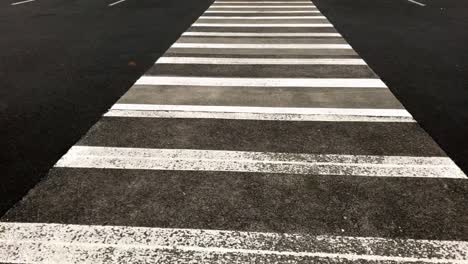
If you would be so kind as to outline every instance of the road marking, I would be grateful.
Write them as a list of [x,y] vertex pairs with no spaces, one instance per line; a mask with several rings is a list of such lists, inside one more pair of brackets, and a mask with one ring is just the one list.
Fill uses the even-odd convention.
[[27,1],[23,1],[11,3],[12,6],[18,5],[22,4],[37,1],[35,0],[25,0]]
[[201,86],[219,86],[242,87],[318,87],[341,88],[387,88],[385,84],[379,79],[351,78],[267,78],[235,78],[213,77],[181,77],[159,76],[143,76],[134,84],[139,85],[178,85]]
[[406,0],[409,2],[419,5],[424,7],[425,6],[427,5],[413,0]]
[[311,4],[311,2],[307,1],[216,1],[213,3],[218,4],[288,4],[292,3],[303,4]]
[[245,11],[247,10],[236,11],[230,10],[232,11],[211,10],[208,10],[204,12],[207,13],[250,13],[248,14],[255,13],[286,13],[290,14],[295,13],[321,13],[317,10],[303,10],[297,11],[293,10],[289,11]]
[[201,19],[213,19],[215,20],[220,19],[224,20],[237,19],[245,20],[244,19],[250,20],[255,19],[253,20],[262,19],[278,19],[282,20],[297,19],[305,19],[303,20],[312,19],[326,19],[326,17],[322,16],[253,16],[249,17],[243,16],[202,16],[198,18]]
[[251,120],[290,121],[314,121],[337,122],[415,122],[411,115],[404,109],[360,109],[338,108],[313,108],[281,107],[258,107],[236,106],[214,106],[192,105],[164,105],[142,104],[116,104],[104,115],[112,117],[131,117],[154,118],[194,118],[217,119]]
[[50,224],[38,223],[5,223],[0,223],[0,253],[0,261],[16,263],[82,263],[84,259],[88,263],[185,263],[189,261],[200,263],[302,263],[327,262],[334,263],[351,262],[406,263],[410,262],[434,264],[444,263],[467,264],[468,242],[459,241],[401,239],[393,239],[373,237],[332,236],[288,233],[249,232],[222,230],[162,228],[115,226]]
[[300,9],[305,8],[310,8],[315,9],[316,7],[312,5],[300,5],[280,6],[271,6],[261,5],[257,6],[253,5],[213,5],[208,9],[215,9],[220,8],[218,9],[241,8],[253,9],[262,8],[281,8],[279,9],[288,8],[296,8]]
[[305,154],[287,153],[236,151],[185,149],[159,149],[85,146],[74,146],[56,163],[55,167],[113,169],[156,170],[201,171],[221,171],[238,172],[313,175],[355,176],[370,177],[412,177],[435,178],[453,178],[466,179],[465,175],[449,158],[441,157],[416,157],[394,156],[348,155]]
[[329,27],[333,28],[333,24],[324,24],[326,23],[320,24],[296,24],[292,23],[288,24],[243,24],[223,23],[195,23],[191,25],[193,26],[191,27]]
[[364,60],[360,59],[333,59],[319,58],[315,59],[299,58],[277,58],[273,59],[263,58],[224,58],[202,57],[160,57],[156,62],[156,64],[214,64],[237,65],[367,65]]
[[239,32],[184,32],[181,36],[214,36],[237,37],[341,37],[340,33],[265,33],[261,32],[257,33]]
[[182,48],[190,48],[213,49],[352,49],[351,45],[345,44],[247,44],[243,43],[239,44],[237,43],[233,44],[227,43],[176,43],[171,46],[171,49]]
[[108,5],[109,6],[113,6],[123,2],[127,0],[120,0],[115,2],[114,2]]

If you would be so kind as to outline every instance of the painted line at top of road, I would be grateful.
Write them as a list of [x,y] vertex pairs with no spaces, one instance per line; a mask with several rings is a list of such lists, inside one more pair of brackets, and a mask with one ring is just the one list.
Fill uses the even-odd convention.
[[414,0],[406,0],[409,2],[416,4],[420,6],[424,6],[423,7],[427,5],[422,3],[421,3]]
[[77,225],[34,223],[5,223],[0,223],[0,254],[0,262],[27,263],[34,259],[36,264],[55,263],[80,263],[85,255],[87,263],[105,263],[109,262],[132,263],[150,263],[158,260],[163,263],[182,263],[194,259],[198,262],[223,263],[248,263],[321,262],[340,263],[344,260],[353,261],[407,263],[428,263],[432,264],[447,263],[462,264],[467,262],[468,242],[462,241],[417,240],[413,239],[394,239],[374,237],[361,237],[318,235],[284,233],[249,232],[222,230],[161,228],[117,226]]
[[331,88],[335,87],[342,88],[388,88],[380,79],[348,78],[236,78],[214,77],[186,77],[156,76],[143,76],[136,81],[135,85],[177,85],[200,86],[219,86],[242,87],[327,87]]
[[311,4],[311,2],[309,1],[216,1],[213,3],[218,4],[258,4],[256,3],[263,4],[288,4],[292,3],[305,4]]
[[125,0],[120,0],[115,2],[114,2],[108,5],[110,7],[121,3],[127,1]]
[[10,5],[15,6],[15,5],[19,5],[32,2],[37,1],[35,0],[24,0],[26,1],[15,2],[10,4]]

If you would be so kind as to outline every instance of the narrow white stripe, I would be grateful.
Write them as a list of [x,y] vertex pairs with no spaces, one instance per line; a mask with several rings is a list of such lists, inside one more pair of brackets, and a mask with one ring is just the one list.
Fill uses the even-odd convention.
[[255,87],[326,87],[373,88],[386,88],[386,85],[379,79],[370,79],[336,78],[335,79],[329,78],[242,78],[190,77],[143,76],[134,84],[139,85],[178,85],[201,86],[210,86]]
[[218,9],[237,8],[245,8],[249,9],[266,8],[302,8],[316,8],[315,6],[311,5],[290,5],[278,6],[272,5],[274,6],[262,5],[213,5],[208,9]]
[[228,43],[174,43],[170,48],[190,48],[223,49],[352,49],[351,45],[345,44],[246,44],[244,43],[240,44],[236,43],[232,44]]
[[298,121],[320,121],[343,122],[416,122],[406,110],[394,109],[357,109],[335,108],[306,108],[284,107],[258,107],[236,106],[211,106],[189,105],[160,105],[138,104],[116,104],[104,116],[123,117],[167,118],[197,118],[220,119],[257,120]]
[[413,177],[436,178],[467,178],[459,168],[448,158],[386,156],[340,155],[323,155],[259,152],[204,150],[182,149],[153,149],[131,148],[101,147],[74,146],[56,163],[55,167],[116,169],[202,171],[219,171],[265,173],[274,173],[316,175],[358,176],[369,177]]
[[240,32],[184,32],[181,36],[215,36],[238,37],[341,37],[340,33],[266,33],[260,32],[256,33]]
[[340,263],[344,260],[353,261],[393,262],[444,263],[453,263],[458,264],[467,263],[468,241],[449,241],[402,239],[392,239],[373,237],[356,237],[277,233],[244,232],[220,230],[153,228],[144,227],[48,224],[42,223],[6,223],[0,223],[0,253],[3,249],[9,254],[0,254],[0,261],[14,263],[80,263],[85,259],[87,263],[153,263],[157,260],[162,263],[184,263],[190,260],[197,260],[201,263],[278,263],[281,256],[281,263],[318,262]]
[[109,6],[113,6],[123,2],[127,0],[120,0],[115,2],[114,2],[108,5]]
[[214,1],[213,4],[292,4],[305,4],[312,5],[313,3],[309,1],[229,1],[217,0],[219,1]]
[[269,19],[288,20],[293,19],[305,19],[303,20],[312,19],[326,19],[326,17],[324,16],[202,16],[198,18],[201,19],[211,20],[209,19],[216,20],[248,20]]
[[425,6],[427,5],[413,0],[408,0],[410,2],[421,6]]
[[193,26],[191,27],[293,27],[291,28],[298,27],[333,27],[333,25],[331,24],[326,23],[314,24],[313,23],[309,24],[301,24],[297,23],[297,24],[293,23],[287,24],[245,24],[223,23],[195,23],[191,25]]
[[277,11],[250,11],[244,10],[236,11],[232,10],[230,11],[212,10],[206,10],[205,13],[251,13],[289,13],[287,14],[294,13],[321,13],[317,10],[299,10]]
[[25,0],[27,1],[23,1],[11,3],[12,6],[18,5],[22,4],[37,1],[35,0]]
[[162,57],[157,60],[156,64],[214,64],[237,65],[366,65],[365,61],[361,59],[350,59],[346,58],[340,59],[328,59],[324,58],[324,59],[319,58],[315,59],[306,59],[296,58],[298,59],[280,58],[271,59],[265,58],[230,58],[222,57],[224,58],[204,57]]

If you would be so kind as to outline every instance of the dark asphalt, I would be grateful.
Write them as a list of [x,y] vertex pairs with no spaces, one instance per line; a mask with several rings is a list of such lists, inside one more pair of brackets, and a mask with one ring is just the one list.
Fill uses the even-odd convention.
[[[1,59],[0,64],[0,137],[1,183],[0,212],[6,211],[46,174],[49,169],[148,68],[207,7],[211,1],[194,1],[182,0],[170,1],[130,0],[112,8],[107,7],[108,2],[96,1],[39,0],[33,3],[11,8],[5,0],[0,9],[0,29],[4,36],[0,40]],[[467,4],[462,2],[432,1],[424,8],[403,0],[381,1],[360,0],[354,1],[319,0],[314,1],[345,38],[389,86],[403,104],[464,170],[468,172],[468,144],[464,138],[468,131],[468,35],[465,31],[468,27]],[[463,219],[463,198],[447,205],[459,209],[438,216],[454,215],[453,221],[444,221],[443,217],[433,223],[448,223],[433,236],[466,239],[462,223],[454,223]],[[407,206],[409,212],[429,199],[427,193],[413,206]],[[422,208],[421,212],[432,212],[426,219],[435,219],[437,208]],[[411,236],[433,237],[429,234],[420,234],[406,230]],[[415,214],[415,222],[407,225],[415,228],[419,214]],[[438,193],[437,201],[444,201],[444,194]],[[89,180],[90,190],[99,184]],[[237,219],[213,219],[232,223]],[[365,193],[353,199],[363,199],[369,196]],[[387,204],[395,204],[399,200],[394,197]],[[381,198],[389,200],[396,191]],[[322,230],[330,231],[334,226],[330,225]],[[364,209],[353,212],[357,217]],[[123,217],[116,215],[112,223]],[[385,212],[375,219],[384,219]],[[453,192],[457,184],[448,187]],[[346,201],[352,195],[339,198]],[[366,230],[364,222],[359,230]],[[290,210],[299,210],[300,204]],[[221,223],[211,227],[224,227]],[[423,230],[433,230],[426,225]],[[427,188],[436,192],[439,188]],[[303,227],[309,222],[300,222]],[[105,224],[108,219],[98,222]],[[461,189],[458,197],[463,197]],[[399,227],[403,222],[394,225]]]
[[39,0],[32,3],[11,7],[9,1],[1,0],[0,5],[0,51],[0,215],[28,192],[47,172],[53,165],[99,118],[154,62],[190,25],[211,4],[210,0],[195,1],[185,0],[133,0],[111,7],[106,6],[113,1],[96,0]]

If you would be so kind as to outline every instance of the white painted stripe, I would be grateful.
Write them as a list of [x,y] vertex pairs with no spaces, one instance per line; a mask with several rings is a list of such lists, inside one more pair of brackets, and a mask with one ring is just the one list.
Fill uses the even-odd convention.
[[217,0],[212,3],[214,4],[257,4],[288,4],[292,3],[297,4],[314,4],[310,1],[256,1],[231,1]]
[[116,169],[200,171],[218,171],[264,173],[272,173],[314,175],[362,176],[367,177],[412,177],[435,178],[467,178],[463,173],[449,158],[386,156],[340,155],[325,155],[282,153],[233,151],[181,149],[154,149],[132,148],[104,147],[74,146],[56,163],[55,167]]
[[316,8],[315,6],[311,5],[286,5],[282,6],[272,5],[271,6],[267,5],[213,5],[208,9],[219,9],[238,8],[256,9],[259,8],[282,8],[280,9],[287,8],[296,8],[300,9],[305,8]]
[[198,18],[200,19],[213,20],[246,20],[271,19],[284,20],[299,19],[303,20],[312,19],[326,19],[326,17],[324,16],[202,16]]
[[332,24],[325,23],[313,24],[315,23],[303,24],[296,23],[282,24],[277,24],[273,23],[267,24],[245,24],[223,23],[195,23],[191,25],[193,26],[191,27],[293,27],[330,27],[334,28]]
[[413,0],[407,0],[410,2],[416,4],[420,6],[424,6],[423,7],[427,5]]
[[340,33],[266,33],[260,32],[256,33],[242,32],[184,32],[181,36],[213,36],[236,37],[341,37]]
[[119,117],[167,118],[196,118],[219,119],[256,120],[297,121],[317,121],[340,122],[416,122],[407,111],[402,109],[359,109],[337,108],[307,108],[285,107],[259,107],[237,106],[213,106],[191,105],[162,105],[140,104],[116,104],[104,116]]
[[348,78],[235,78],[213,77],[182,77],[160,76],[143,76],[134,84],[139,85],[171,85],[206,86],[257,87],[328,87],[357,88],[386,88],[386,86],[380,79]]
[[171,47],[171,49],[176,48],[194,48],[217,49],[352,49],[351,45],[345,44],[257,44],[235,43],[234,44],[228,43],[174,43]]
[[23,1],[11,3],[12,6],[18,5],[22,4],[37,1],[35,0],[25,0],[27,1]]
[[157,60],[156,64],[214,64],[237,65],[367,65],[364,60],[360,59],[345,58],[339,59],[329,58],[331,59],[323,58],[310,59],[306,58],[305,59],[299,58],[276,58],[272,59],[266,58],[229,58],[225,57],[221,58],[211,57],[162,57]]
[[206,10],[205,13],[251,13],[289,13],[287,14],[298,13],[321,13],[317,10],[297,10],[279,11],[252,11],[242,10],[236,11],[232,10],[230,11],[212,10]]
[[467,262],[468,241],[419,240],[411,239],[393,239],[374,237],[360,237],[319,235],[284,233],[246,232],[223,230],[185,229],[115,226],[50,224],[42,223],[13,223],[5,222],[0,224],[0,253],[3,249],[7,254],[0,254],[0,261],[14,263],[35,263],[39,264],[60,263],[96,263],[216,263],[320,263],[324,262],[331,263],[354,262],[387,263],[412,262],[432,264],[447,263],[462,264]]
[[121,3],[127,1],[125,0],[120,0],[115,2],[114,2],[108,5],[110,7]]

